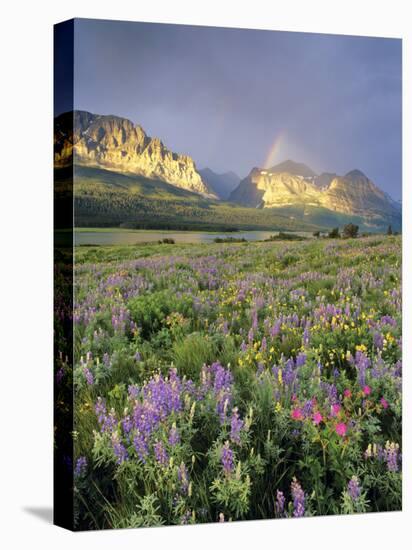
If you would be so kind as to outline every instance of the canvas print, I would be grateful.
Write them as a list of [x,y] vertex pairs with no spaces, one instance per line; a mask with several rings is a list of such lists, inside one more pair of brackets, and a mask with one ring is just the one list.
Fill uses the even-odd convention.
[[290,518],[402,510],[402,335],[401,252],[402,246],[401,39],[146,23],[76,19],[55,25],[55,102],[54,111],[55,237],[55,523],[76,530],[107,529]]

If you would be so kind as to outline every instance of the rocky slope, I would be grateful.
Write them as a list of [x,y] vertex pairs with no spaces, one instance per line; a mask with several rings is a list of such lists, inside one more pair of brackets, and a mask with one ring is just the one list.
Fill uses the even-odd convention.
[[[55,167],[61,167],[68,166],[73,158],[76,165],[96,167],[121,173],[138,175],[163,181],[183,189],[211,198],[217,198],[215,193],[210,189],[197,170],[194,161],[190,156],[177,154],[167,149],[160,139],[149,137],[141,126],[133,124],[130,120],[112,115],[106,116],[98,115],[83,111],[60,115],[55,122]],[[72,125],[72,116],[74,117],[73,132],[69,132]]]
[[292,161],[288,161],[270,169],[254,168],[249,174],[230,195],[230,200],[246,206],[262,208],[301,206],[325,208],[333,212],[362,217],[372,225],[390,222],[400,226],[401,209],[399,205],[378,188],[368,177],[359,170],[354,170],[343,176],[327,173],[317,176],[310,168]]

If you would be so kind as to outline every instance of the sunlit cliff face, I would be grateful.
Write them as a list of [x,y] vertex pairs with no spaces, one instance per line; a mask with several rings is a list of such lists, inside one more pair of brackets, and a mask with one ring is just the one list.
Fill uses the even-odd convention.
[[69,162],[72,154],[76,164],[98,167],[123,173],[130,173],[161,180],[179,187],[212,198],[216,198],[214,194],[208,187],[197,170],[194,162],[191,157],[174,153],[165,146],[160,139],[149,137],[139,125],[135,125],[129,120],[114,116],[101,116],[76,110],[74,117],[74,135],[70,136],[65,133],[63,127],[55,137],[55,166],[64,166]]
[[323,207],[336,212],[355,215],[364,215],[371,211],[391,213],[398,213],[400,208],[366,176],[360,170],[354,170],[341,177],[334,174],[322,174],[318,176],[309,169],[307,175],[298,175],[284,171],[277,171],[275,167],[271,169],[262,169],[254,168],[231,195],[231,200],[250,206],[259,207],[277,207],[293,205],[303,205]]

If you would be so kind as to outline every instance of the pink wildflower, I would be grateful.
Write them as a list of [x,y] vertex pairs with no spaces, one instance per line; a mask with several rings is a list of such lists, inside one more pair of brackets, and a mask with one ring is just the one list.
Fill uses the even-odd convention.
[[323,420],[322,414],[318,411],[313,414],[313,421],[315,425],[316,425],[320,424]]
[[344,392],[344,396],[345,398],[349,398],[353,395],[352,394],[350,389],[345,389]]
[[335,428],[336,433],[340,436],[342,437],[345,436],[347,431],[347,427],[345,423],[338,423]]
[[365,396],[371,394],[371,388],[369,386],[365,385],[363,388],[363,392]]
[[304,416],[303,418],[302,410],[299,408],[294,408],[291,413],[291,417],[295,420],[303,420]]
[[341,408],[340,404],[336,403],[332,405],[331,410],[331,414],[333,417],[337,416],[341,409]]
[[380,400],[380,402],[383,408],[386,409],[387,409],[389,405],[387,401],[383,396]]

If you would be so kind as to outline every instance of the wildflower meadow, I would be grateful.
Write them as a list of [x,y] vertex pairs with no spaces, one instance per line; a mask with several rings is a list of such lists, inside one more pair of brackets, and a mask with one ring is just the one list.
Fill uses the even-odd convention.
[[71,466],[75,485],[75,520],[77,529],[115,528],[375,512],[401,509],[402,422],[401,237],[380,235],[353,239],[311,239],[300,242],[262,242],[195,244],[144,244],[129,246],[77,247],[75,251],[74,334],[74,372],[61,353],[56,376],[57,393],[74,384],[74,462]]

